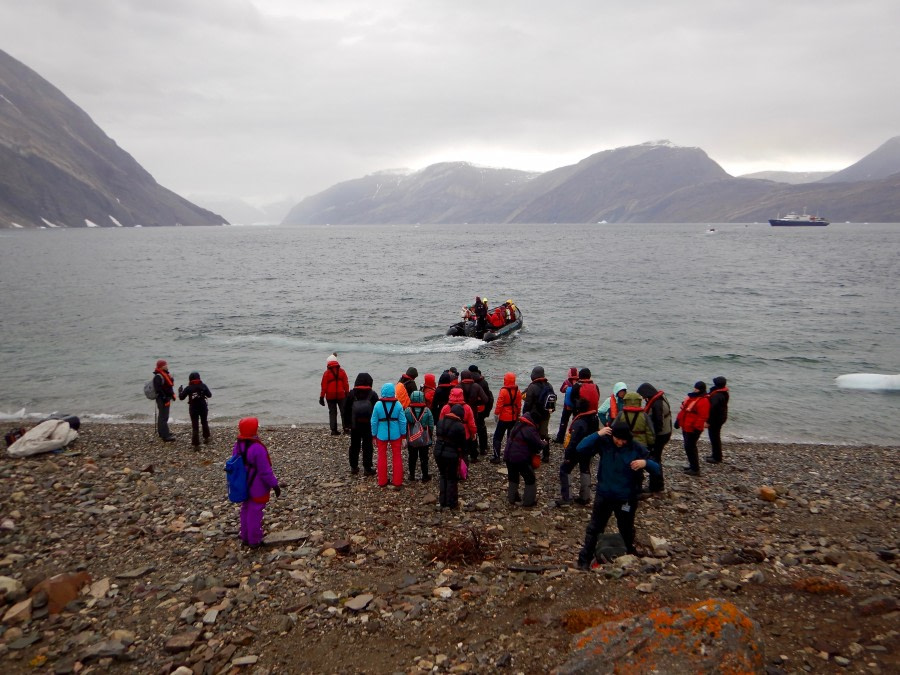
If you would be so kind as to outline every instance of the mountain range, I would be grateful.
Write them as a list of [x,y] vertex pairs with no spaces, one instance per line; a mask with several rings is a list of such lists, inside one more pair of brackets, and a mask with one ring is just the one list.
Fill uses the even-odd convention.
[[[501,168],[480,167],[467,162],[444,162],[414,172],[391,170],[341,182],[288,208],[284,203],[257,208],[234,199],[218,199],[206,205],[235,214],[237,223],[274,222],[287,211],[283,224],[472,223],[513,223],[746,222],[763,221],[780,213],[803,210],[839,221],[900,222],[900,137],[893,138],[856,163],[836,173],[786,177],[773,172],[733,178],[700,148],[679,147],[664,140],[598,152],[572,165],[540,173]],[[100,129],[86,113],[37,73],[0,50],[0,227],[59,227],[189,225],[221,225],[227,219],[166,189]]]
[[893,138],[846,170],[814,176],[818,180],[798,184],[748,177],[733,177],[699,148],[678,147],[665,140],[599,152],[573,165],[541,173],[479,167],[464,162],[435,164],[412,174],[379,173],[340,183],[302,201],[285,217],[284,224],[469,223],[540,223],[763,222],[780,213],[805,210],[839,221],[900,222],[900,137]]
[[221,216],[199,207],[158,184],[153,177],[101,130],[89,116],[55,87],[26,66],[0,49],[0,227],[74,227],[97,226],[219,225],[225,222]]

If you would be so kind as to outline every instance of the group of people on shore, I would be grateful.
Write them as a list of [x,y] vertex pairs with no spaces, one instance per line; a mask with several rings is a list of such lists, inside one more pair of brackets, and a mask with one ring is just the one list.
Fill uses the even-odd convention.
[[[645,381],[632,393],[624,382],[617,382],[609,396],[602,395],[589,368],[572,368],[558,389],[549,383],[542,365],[532,368],[529,385],[521,392],[515,373],[507,372],[496,398],[476,364],[463,371],[450,366],[438,376],[426,372],[421,387],[417,384],[418,370],[411,365],[395,382],[385,382],[376,394],[371,374],[358,372],[352,388],[335,352],[329,355],[321,381],[319,403],[328,408],[331,435],[349,434],[348,458],[352,475],[360,474],[360,459],[364,476],[375,476],[379,486],[401,489],[404,482],[403,448],[407,450],[408,481],[430,482],[432,457],[438,470],[440,508],[458,509],[459,482],[467,477],[470,466],[484,458],[507,465],[507,502],[527,507],[537,504],[537,469],[550,459],[549,423],[562,395],[560,423],[553,441],[564,448],[559,467],[559,507],[591,504],[592,458],[598,456],[592,514],[576,565],[587,569],[593,561],[596,544],[611,516],[615,517],[627,551],[635,552],[635,516],[640,498],[663,492],[662,453],[675,428],[682,430],[687,461],[685,475],[701,475],[697,443],[703,431],[708,430],[712,451],[706,462],[722,462],[721,430],[727,419],[729,393],[725,377],[715,377],[710,392],[702,380],[685,397],[675,418],[665,392]],[[241,540],[250,547],[263,544],[262,512],[272,491],[280,495],[281,486],[274,474],[268,451],[259,438],[257,418],[242,418],[233,452],[253,467],[248,499],[241,506]],[[206,401],[212,394],[195,371],[187,387],[178,387],[179,399],[188,399],[192,425],[192,444],[198,448],[201,427],[205,443],[210,439]],[[164,442],[174,439],[168,429],[168,408],[175,399],[174,381],[164,360],[157,361],[152,384],[157,395],[157,430]],[[576,497],[569,478],[576,466],[580,469]],[[492,413],[496,424],[490,442],[486,422]],[[650,474],[649,484],[644,488],[644,471]]]
[[[328,405],[331,433],[339,436],[338,415],[344,433],[351,435],[348,453],[351,474],[359,474],[360,453],[364,475],[377,477],[378,486],[388,486],[388,451],[391,465],[390,485],[399,490],[404,481],[403,446],[407,448],[408,480],[415,481],[420,466],[422,482],[430,482],[429,462],[433,456],[439,473],[439,503],[442,508],[457,509],[459,484],[468,474],[469,466],[490,454],[489,462],[507,464],[508,503],[534,506],[537,494],[536,469],[550,458],[549,423],[561,393],[563,400],[559,429],[553,441],[564,446],[564,454],[559,469],[559,506],[591,504],[591,457],[599,455],[592,515],[578,563],[582,567],[592,562],[594,548],[611,515],[615,516],[627,550],[634,551],[634,519],[640,497],[663,492],[662,453],[674,430],[681,428],[688,464],[683,470],[690,476],[700,476],[697,442],[704,429],[708,431],[713,453],[705,460],[714,464],[722,461],[721,429],[727,419],[729,396],[726,378],[718,376],[710,392],[700,380],[686,396],[674,420],[666,393],[646,381],[631,393],[624,382],[617,382],[609,396],[602,396],[589,368],[572,368],[557,391],[548,381],[542,366],[533,368],[526,391],[519,390],[515,373],[506,373],[496,399],[476,364],[461,372],[452,366],[437,376],[425,373],[422,386],[417,385],[418,370],[411,366],[396,381],[383,384],[378,395],[373,390],[373,377],[364,371],[357,375],[352,389],[335,353],[328,358],[320,392],[320,404]],[[573,498],[569,475],[579,466],[578,496]],[[486,421],[492,412],[496,425],[489,445]],[[644,470],[651,474],[648,486],[643,486]]]

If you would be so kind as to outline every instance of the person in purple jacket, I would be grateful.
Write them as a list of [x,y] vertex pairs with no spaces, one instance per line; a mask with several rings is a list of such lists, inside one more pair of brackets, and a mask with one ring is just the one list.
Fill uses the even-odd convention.
[[240,521],[240,538],[243,543],[253,548],[263,546],[263,513],[270,496],[270,491],[274,491],[276,497],[280,497],[281,491],[278,480],[273,471],[268,450],[258,437],[259,420],[254,417],[242,418],[239,423],[237,440],[233,448],[232,456],[243,455],[248,474],[250,498],[241,504]]

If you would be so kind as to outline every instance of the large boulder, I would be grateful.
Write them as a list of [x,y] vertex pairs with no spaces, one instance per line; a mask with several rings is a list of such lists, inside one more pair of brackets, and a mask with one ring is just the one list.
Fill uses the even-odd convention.
[[764,656],[759,625],[731,603],[721,600],[709,599],[683,608],[661,608],[623,620],[605,623],[583,631],[573,640],[573,652],[567,662],[554,671],[557,675],[645,673],[649,672],[672,673],[682,672],[755,673],[764,671]]

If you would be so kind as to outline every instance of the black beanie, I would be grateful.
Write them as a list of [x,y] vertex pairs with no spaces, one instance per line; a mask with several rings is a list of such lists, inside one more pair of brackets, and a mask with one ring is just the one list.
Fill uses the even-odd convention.
[[414,379],[418,376],[418,372],[416,368],[411,366],[407,369],[406,374],[410,378]]
[[694,388],[700,391],[700,393],[706,393],[707,389],[707,387],[706,383],[702,381],[699,381],[695,383]]
[[722,388],[726,386],[727,382],[726,378],[722,376],[718,376],[713,379],[714,385],[719,388]]
[[623,421],[618,421],[613,424],[612,429],[612,436],[617,439],[629,441],[633,440],[633,434],[627,422]]
[[194,371],[189,374],[189,381],[198,380],[198,382],[201,378],[199,373],[195,371]]
[[579,379],[590,379],[591,377],[591,372],[589,368],[583,368],[578,372]]
[[477,365],[473,364],[468,367],[468,371],[475,373],[480,373],[480,370]]

